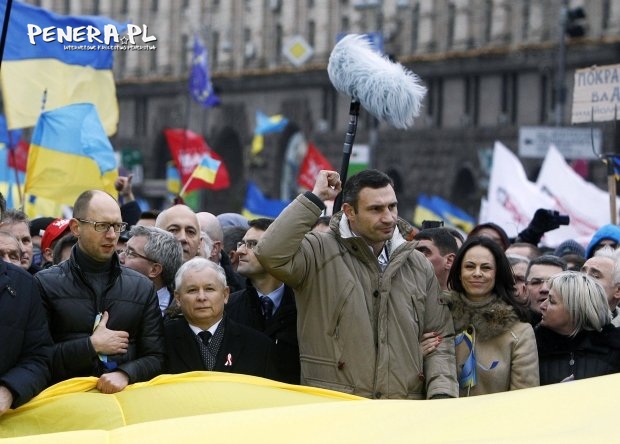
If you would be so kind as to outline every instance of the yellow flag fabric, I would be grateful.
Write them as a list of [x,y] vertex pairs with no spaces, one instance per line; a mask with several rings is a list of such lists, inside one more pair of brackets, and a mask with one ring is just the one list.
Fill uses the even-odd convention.
[[[212,442],[233,443],[385,443],[405,442],[434,443],[552,443],[617,442],[617,389],[620,379],[618,374],[547,386],[468,398],[425,401],[367,400],[340,393],[284,384],[260,378],[211,372],[195,372],[181,375],[163,375],[149,382],[131,385],[117,395],[102,395],[93,390],[95,378],[67,381],[51,388],[24,406],[0,417],[0,437],[8,438],[1,443],[18,443],[107,444]],[[61,432],[42,435],[43,430]]]
[[52,200],[60,204],[72,205],[82,192],[91,189],[100,189],[116,197],[118,193],[113,185],[118,175],[116,160],[113,148],[103,129],[94,105],[89,103],[78,103],[41,113],[31,140],[26,173],[25,192],[31,195]]

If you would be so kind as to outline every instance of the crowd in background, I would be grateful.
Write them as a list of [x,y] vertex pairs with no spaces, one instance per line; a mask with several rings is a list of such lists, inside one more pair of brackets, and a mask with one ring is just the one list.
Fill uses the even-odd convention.
[[[127,177],[116,182],[123,204],[101,191],[87,190],[74,202],[72,219],[41,217],[30,221],[22,211],[0,207],[0,400],[0,414],[25,403],[51,384],[78,376],[97,376],[99,391],[113,394],[136,382],[145,381],[163,373],[179,373],[197,370],[235,372],[346,392],[370,398],[431,399],[480,395],[594,377],[620,371],[620,249],[620,226],[601,226],[586,247],[569,238],[555,248],[540,247],[541,236],[567,222],[556,211],[538,209],[528,227],[511,240],[497,223],[479,224],[468,234],[444,226],[414,227],[399,216],[393,184],[387,174],[367,169],[341,183],[337,172],[320,171],[314,189],[297,197],[275,220],[264,218],[248,220],[239,214],[198,212],[181,203],[162,210],[142,211],[135,200]],[[325,217],[326,204],[341,194],[342,210]]]

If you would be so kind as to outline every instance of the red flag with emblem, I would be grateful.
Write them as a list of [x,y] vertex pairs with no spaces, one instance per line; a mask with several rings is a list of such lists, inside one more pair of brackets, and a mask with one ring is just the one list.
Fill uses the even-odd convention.
[[297,183],[301,186],[309,190],[313,189],[317,177],[320,170],[334,170],[334,168],[331,164],[315,146],[310,141],[308,144],[308,149],[299,169],[299,173],[297,179]]
[[[177,128],[168,128],[163,130],[174,161],[178,169],[181,180],[181,187],[185,193],[201,188],[215,190],[220,190],[230,187],[230,180],[228,171],[220,156],[208,146],[203,137],[189,130]],[[184,186],[190,179],[194,171],[206,154],[216,160],[221,162],[213,183],[194,179],[185,188]]]

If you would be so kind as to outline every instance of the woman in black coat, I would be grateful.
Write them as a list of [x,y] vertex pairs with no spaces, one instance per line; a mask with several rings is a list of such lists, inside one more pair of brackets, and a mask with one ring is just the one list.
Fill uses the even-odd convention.
[[540,376],[540,384],[544,385],[587,378],[620,372],[620,330],[611,325],[611,318],[604,290],[595,280],[582,273],[571,271],[565,271],[549,279],[549,297],[541,304],[542,320],[535,331],[539,356]]

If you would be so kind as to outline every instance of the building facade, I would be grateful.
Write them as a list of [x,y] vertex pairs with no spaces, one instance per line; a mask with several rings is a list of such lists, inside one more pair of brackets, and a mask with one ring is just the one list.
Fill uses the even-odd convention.
[[[165,127],[186,127],[204,135],[209,145],[223,157],[234,183],[229,190],[205,193],[204,206],[211,212],[239,211],[243,204],[246,179],[255,180],[270,197],[291,196],[291,184],[283,184],[307,140],[313,142],[339,169],[349,114],[350,98],[340,95],[332,86],[325,71],[331,50],[341,33],[376,33],[383,38],[383,51],[420,76],[429,90],[413,129],[397,130],[361,111],[355,144],[370,146],[370,165],[389,173],[395,180],[402,215],[410,219],[419,193],[440,195],[476,216],[485,189],[490,151],[496,139],[517,152],[519,126],[569,125],[573,70],[590,66],[613,64],[620,60],[620,0],[320,0],[39,0],[30,2],[65,14],[98,14],[148,27],[148,33],[157,37],[155,51],[118,52],[114,57],[121,119],[113,142],[116,148],[137,148],[144,157],[144,182],[137,190],[155,201],[163,192],[165,161],[171,158],[161,132]],[[189,99],[187,86],[193,39],[196,34],[207,44],[212,80],[222,103],[219,107],[204,109]],[[266,148],[257,156],[249,155],[257,110],[286,116],[291,123],[282,134],[265,136]],[[291,39],[300,35],[312,50],[312,57],[297,67],[283,53]],[[561,24],[562,8],[567,6],[571,12],[581,6],[586,16],[568,24],[583,27],[583,37],[563,35]],[[613,153],[618,142],[615,123],[596,125],[603,130],[604,150]],[[606,168],[599,161],[589,161],[589,179],[603,185]],[[534,180],[542,159],[522,159],[530,178]],[[566,45],[565,76],[560,76],[559,51],[561,35]],[[559,99],[564,84],[566,93],[565,103]]]

